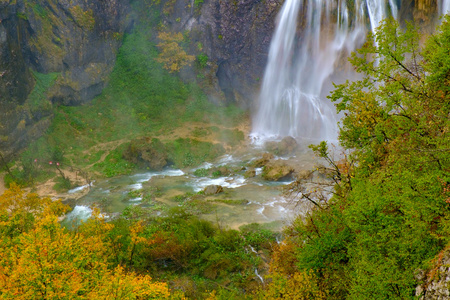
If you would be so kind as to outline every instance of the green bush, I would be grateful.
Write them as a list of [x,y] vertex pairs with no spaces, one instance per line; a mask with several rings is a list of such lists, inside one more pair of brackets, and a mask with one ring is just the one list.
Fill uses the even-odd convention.
[[195,170],[193,173],[194,176],[200,177],[204,177],[208,176],[209,172],[209,170],[204,168],[202,168]]
[[198,55],[196,59],[198,67],[202,69],[206,67],[209,59],[207,55],[203,53],[202,53]]

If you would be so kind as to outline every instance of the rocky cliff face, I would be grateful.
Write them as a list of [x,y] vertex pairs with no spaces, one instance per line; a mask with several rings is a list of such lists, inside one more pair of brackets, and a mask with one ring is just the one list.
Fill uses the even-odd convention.
[[[5,156],[9,156],[26,145],[31,140],[38,138],[50,124],[52,104],[79,105],[89,101],[101,92],[114,65],[116,54],[124,32],[133,21],[130,15],[130,0],[0,0],[0,149]],[[206,77],[200,83],[213,100],[220,101],[236,102],[243,107],[248,107],[255,95],[265,65],[275,18],[283,0],[250,0],[230,1],[208,0],[203,1],[161,0],[159,6],[149,0],[149,9],[160,9],[163,21],[170,30],[190,32],[192,50],[198,52],[198,48],[209,57],[208,66],[202,71]],[[196,78],[194,72],[183,72],[186,79]]]
[[202,51],[211,59],[210,70],[213,74],[213,80],[217,82],[216,87],[222,92],[227,102],[235,102],[242,107],[248,108],[255,97],[259,85],[259,81],[262,77],[267,59],[268,52],[277,14],[283,2],[282,0],[269,0],[265,1],[255,0],[224,1],[214,0],[196,1],[176,0],[168,0],[162,6],[164,21],[171,29],[179,31],[189,31],[193,47],[201,44]]
[[442,299],[450,299],[450,247],[448,246],[438,254],[434,260],[430,270],[426,271],[428,272],[422,271],[418,272],[417,278],[422,284],[416,287],[416,295],[419,299],[423,300]]
[[[127,16],[129,5],[128,0],[111,0],[105,1],[85,0],[0,0],[0,148],[7,157],[22,147],[31,139],[37,138],[49,125],[50,110],[52,103],[71,105],[77,105],[90,100],[100,93],[114,65],[116,54],[124,31],[128,25]],[[37,90],[32,96],[30,92],[36,83],[50,89],[44,91]],[[53,76],[43,77],[39,74],[57,73]]]

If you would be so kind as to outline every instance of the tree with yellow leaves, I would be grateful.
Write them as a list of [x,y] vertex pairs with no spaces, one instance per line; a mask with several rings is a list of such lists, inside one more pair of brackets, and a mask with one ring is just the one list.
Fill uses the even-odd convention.
[[48,198],[41,199],[35,194],[26,194],[16,186],[14,186],[0,197],[0,298],[5,299],[145,299],[182,299],[182,297],[171,295],[166,283],[152,281],[150,276],[127,272],[119,265],[114,266],[109,263],[108,258],[110,249],[105,237],[113,227],[98,216],[96,220],[87,223],[77,232],[66,231],[58,222],[58,216],[67,210],[67,206],[63,205],[60,201],[53,201]]
[[313,300],[327,299],[326,294],[320,290],[316,276],[305,271],[299,270],[296,267],[295,246],[291,241],[287,240],[284,243],[277,246],[272,256],[272,259],[270,263],[270,274],[267,276],[268,282],[263,289],[259,290],[255,296],[255,299],[273,300],[277,299],[302,300]]
[[179,45],[183,40],[183,35],[180,33],[160,32],[157,37],[162,41],[156,46],[159,48],[160,52],[156,61],[163,64],[163,67],[171,73],[175,73],[180,71],[184,67],[190,65],[196,58],[192,55],[188,55],[184,49]]

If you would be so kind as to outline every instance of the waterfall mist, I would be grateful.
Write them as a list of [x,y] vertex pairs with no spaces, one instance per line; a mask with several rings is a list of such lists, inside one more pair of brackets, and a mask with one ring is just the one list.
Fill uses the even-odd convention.
[[253,137],[258,140],[275,139],[288,135],[296,138],[318,140],[337,140],[337,118],[333,104],[325,97],[328,92],[324,87],[329,84],[330,76],[338,73],[335,69],[343,54],[348,54],[364,42],[367,29],[374,30],[382,19],[390,15],[395,17],[397,13],[397,8],[393,0],[376,0],[354,1],[354,6],[348,8],[347,1],[323,0],[286,0],[278,16],[278,23],[270,46],[268,62],[265,72],[259,99],[259,106],[253,119]]

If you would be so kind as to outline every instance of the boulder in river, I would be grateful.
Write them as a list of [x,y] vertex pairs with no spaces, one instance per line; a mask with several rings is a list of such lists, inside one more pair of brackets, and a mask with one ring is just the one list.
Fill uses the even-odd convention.
[[209,185],[203,190],[205,195],[213,195],[218,194],[223,192],[223,187],[219,185]]
[[167,155],[166,150],[164,144],[160,140],[155,138],[146,137],[144,138],[136,139],[130,142],[130,144],[123,154],[124,159],[136,164],[140,167],[144,167],[153,170],[162,170],[167,164]]
[[293,154],[298,148],[298,144],[296,140],[292,137],[291,136],[287,136],[282,139],[282,140],[278,142],[274,141],[267,142],[265,145],[266,150],[276,155],[285,156],[287,156]]
[[262,176],[265,180],[274,181],[278,181],[280,180],[292,178],[293,174],[295,170],[294,168],[283,161],[281,160],[273,160],[264,166]]
[[248,168],[244,174],[244,177],[247,178],[252,178],[256,176],[256,170],[253,168],[249,168],[249,170]]
[[261,158],[254,161],[251,165],[256,168],[263,167],[267,164],[268,164],[270,160],[274,158],[274,155],[270,153],[264,153]]

